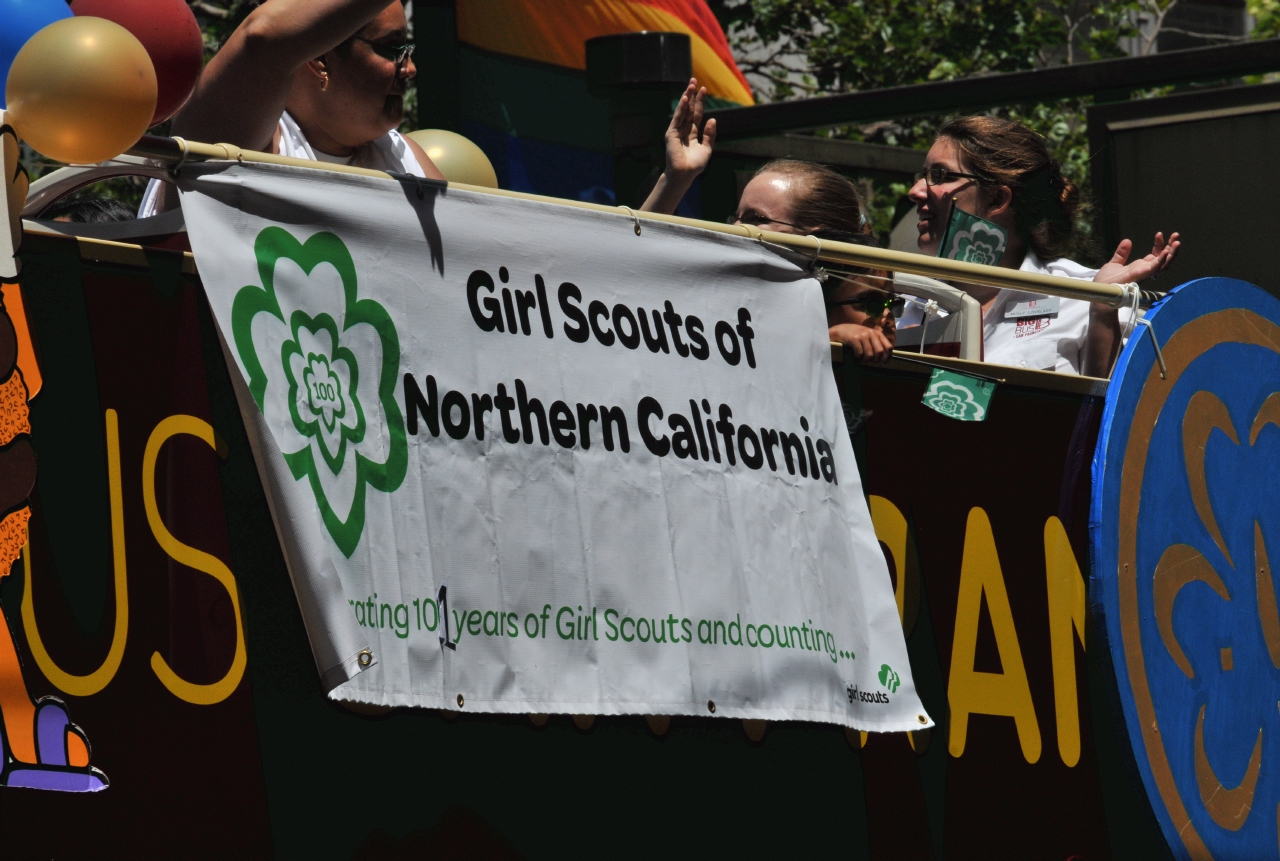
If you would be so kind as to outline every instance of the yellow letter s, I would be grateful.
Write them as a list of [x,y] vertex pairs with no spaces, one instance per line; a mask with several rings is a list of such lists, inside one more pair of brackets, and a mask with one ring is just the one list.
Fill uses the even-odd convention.
[[159,652],[154,652],[150,660],[153,671],[169,691],[182,700],[199,705],[213,705],[225,699],[238,687],[244,672],[247,660],[240,606],[235,578],[231,571],[216,557],[181,543],[168,530],[159,513],[155,491],[155,467],[161,449],[166,441],[179,434],[195,435],[213,448],[217,448],[213,428],[206,422],[191,415],[173,415],[160,422],[150,436],[145,449],[142,474],[144,506],[149,525],[158,543],[169,556],[179,563],[208,574],[218,580],[228,592],[235,615],[236,631],[235,653],[229,670],[220,681],[207,685],[191,683],[180,678],[169,666]]

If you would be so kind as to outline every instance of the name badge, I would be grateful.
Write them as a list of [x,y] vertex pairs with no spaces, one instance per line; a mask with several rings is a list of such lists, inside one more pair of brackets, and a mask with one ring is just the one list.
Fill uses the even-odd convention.
[[1061,301],[1060,297],[1045,296],[1040,298],[1016,303],[1006,310],[1004,317],[1010,319],[1044,316],[1059,313]]

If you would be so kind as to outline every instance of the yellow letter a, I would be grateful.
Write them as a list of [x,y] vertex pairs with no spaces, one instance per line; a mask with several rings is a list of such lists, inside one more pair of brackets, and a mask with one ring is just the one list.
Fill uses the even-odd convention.
[[1044,534],[1051,648],[1059,752],[1064,764],[1073,768],[1079,761],[1081,744],[1074,640],[1078,638],[1083,648],[1085,632],[1086,587],[1068,537],[1060,520],[1055,515],[1046,521]]
[[[948,692],[950,711],[949,751],[954,758],[963,755],[967,734],[970,713],[1013,716],[1023,754],[1028,763],[1037,763],[1041,753],[1041,737],[989,519],[983,509],[976,507],[970,510],[967,522],[951,658]],[[979,616],[984,593],[992,623],[1003,672],[998,674],[974,671]]]

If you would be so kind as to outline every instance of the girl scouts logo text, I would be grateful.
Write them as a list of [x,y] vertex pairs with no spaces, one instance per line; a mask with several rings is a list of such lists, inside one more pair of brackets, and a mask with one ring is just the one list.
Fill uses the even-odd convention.
[[280,227],[267,227],[256,236],[255,251],[262,286],[247,285],[237,292],[231,311],[235,348],[247,372],[251,395],[277,433],[282,454],[296,480],[308,479],[326,528],[343,554],[350,558],[363,532],[367,487],[390,494],[401,485],[407,468],[407,447],[404,424],[395,393],[401,355],[398,337],[387,311],[375,300],[357,298],[357,277],[352,257],[340,238],[330,233],[317,233],[302,244]]

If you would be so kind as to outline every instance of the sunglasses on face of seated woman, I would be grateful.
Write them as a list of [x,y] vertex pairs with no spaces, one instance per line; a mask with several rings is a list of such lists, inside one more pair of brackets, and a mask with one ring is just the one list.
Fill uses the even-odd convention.
[[399,45],[394,45],[376,42],[356,35],[354,39],[368,44],[373,52],[384,59],[392,62],[399,68],[413,55],[415,48],[415,43],[407,43]]
[[887,293],[875,292],[842,300],[830,301],[826,303],[828,307],[851,306],[859,309],[873,318],[880,317],[887,307],[895,318],[900,318],[904,312],[906,300],[900,295]]

